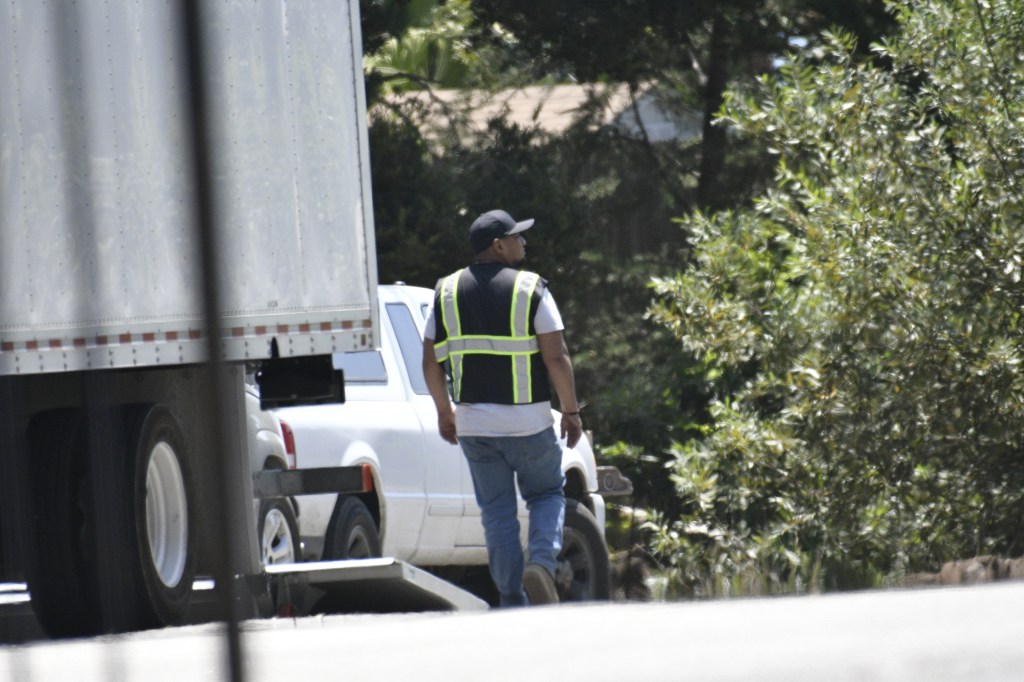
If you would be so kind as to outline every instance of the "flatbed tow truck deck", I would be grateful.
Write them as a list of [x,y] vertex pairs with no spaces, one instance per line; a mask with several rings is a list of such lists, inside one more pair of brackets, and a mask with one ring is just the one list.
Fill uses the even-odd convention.
[[[487,603],[468,592],[424,570],[395,559],[381,558],[274,565],[265,567],[266,587],[273,596],[275,615],[287,617],[363,613],[404,613],[438,611],[482,611],[489,608]],[[31,597],[24,583],[2,583],[0,587],[0,644],[16,644],[49,639],[40,627],[32,610]],[[217,621],[218,601],[212,580],[204,579],[195,582],[195,597],[185,625],[196,625]]]

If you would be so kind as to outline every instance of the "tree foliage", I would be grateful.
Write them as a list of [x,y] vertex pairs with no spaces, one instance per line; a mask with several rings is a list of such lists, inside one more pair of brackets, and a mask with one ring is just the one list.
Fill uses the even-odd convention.
[[[882,0],[857,0],[848,4],[848,16],[835,15],[833,3],[804,0],[785,2],[707,2],[550,4],[455,0],[430,8],[421,0],[373,0],[373,17],[402,18],[407,28],[399,32],[385,21],[376,21],[374,52],[367,60],[373,110],[370,142],[380,280],[428,285],[469,258],[464,231],[477,213],[497,206],[538,219],[528,247],[530,267],[550,278],[568,324],[567,340],[574,357],[580,394],[587,403],[585,424],[594,430],[600,456],[622,467],[637,485],[631,503],[676,515],[683,507],[664,471],[672,439],[683,440],[708,419],[704,361],[682,352],[669,330],[642,315],[650,300],[649,277],[670,275],[688,263],[687,235],[672,220],[695,205],[742,206],[771,180],[771,160],[763,147],[710,124],[728,83],[746,91],[756,75],[774,68],[773,60],[799,48],[788,37],[809,37],[833,20],[848,22],[862,35],[877,36],[889,17],[878,12]],[[601,124],[604,101],[598,96],[579,111],[573,127],[554,136],[535,126],[517,127],[499,115],[482,131],[466,126],[465,112],[449,108],[448,117],[424,116],[418,105],[377,97],[393,86],[434,88],[446,82],[435,66],[455,61],[467,66],[464,84],[475,89],[587,77],[654,86],[662,103],[706,118],[703,138],[657,143]],[[596,34],[605,43],[584,49]],[[466,22],[467,3],[476,20]]]
[[676,446],[673,478],[685,511],[660,520],[659,546],[682,591],[697,592],[870,586],[908,570],[934,569],[940,561],[983,553],[1024,553],[1024,467],[1020,466],[1024,412],[1022,305],[1024,130],[1024,4],[1019,0],[928,0],[892,6],[901,30],[894,40],[876,47],[877,60],[858,64],[850,35],[830,35],[824,62],[797,59],[774,78],[764,78],[758,96],[729,96],[723,121],[743,135],[764,141],[779,157],[774,185],[748,210],[690,217],[682,225],[694,242],[694,268],[657,281],[654,317],[707,366],[713,422],[703,438]]
[[471,45],[474,32],[471,22],[469,0],[449,0],[441,4],[434,0],[416,0],[409,5],[408,20],[410,24],[399,34],[389,35],[367,55],[364,61],[374,88],[374,100],[384,95],[427,87],[455,88],[477,86],[491,79],[489,59],[482,57]]
[[[695,166],[690,171],[695,182],[681,209],[721,209],[748,198],[744,164],[735,164],[734,150],[722,129],[711,126],[727,87],[771,70],[773,62],[796,49],[793,39],[806,39],[837,23],[868,41],[882,36],[891,24],[881,0],[851,0],[842,4],[817,0],[569,0],[552,4],[543,0],[472,0],[472,6],[480,25],[506,28],[516,39],[510,42],[503,31],[494,36],[505,49],[506,61],[533,78],[550,77],[586,82],[626,82],[635,87],[650,81],[673,86],[670,96],[664,87],[663,103],[703,114],[705,122]],[[477,40],[486,40],[488,34],[481,31]]]

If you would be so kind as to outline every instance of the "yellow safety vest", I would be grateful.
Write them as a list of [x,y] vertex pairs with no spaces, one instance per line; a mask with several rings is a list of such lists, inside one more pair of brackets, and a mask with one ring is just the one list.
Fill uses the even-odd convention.
[[[511,368],[512,404],[525,404],[535,402],[537,393],[533,378],[532,364],[538,359],[539,345],[536,335],[530,333],[531,302],[541,278],[533,272],[518,271],[513,287],[509,323],[510,335],[464,334],[458,299],[458,282],[466,269],[462,269],[443,279],[439,284],[438,299],[439,309],[434,313],[439,324],[443,324],[448,337],[434,344],[435,353],[439,362],[450,361],[455,399],[460,400],[464,375],[464,363],[467,357],[478,355],[503,356],[509,358]],[[543,392],[546,400],[550,389],[545,385]],[[508,402],[502,399],[493,402]]]

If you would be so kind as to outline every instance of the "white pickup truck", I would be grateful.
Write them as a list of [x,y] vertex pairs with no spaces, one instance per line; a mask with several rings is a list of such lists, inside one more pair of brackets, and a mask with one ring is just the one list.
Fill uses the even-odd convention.
[[[372,491],[361,495],[311,495],[300,500],[299,526],[303,558],[311,560],[390,556],[430,570],[491,600],[496,596],[486,574],[487,557],[482,526],[468,467],[459,448],[444,441],[437,432],[437,416],[421,371],[423,325],[433,294],[430,289],[401,285],[379,286],[381,349],[334,354],[335,367],[345,370],[345,404],[287,408],[276,411],[294,433],[299,468],[369,464],[373,477]],[[627,493],[631,488],[614,467],[597,467],[590,441],[585,437],[572,449],[562,442],[567,502],[563,548],[556,582],[563,602],[608,598],[610,591],[609,558],[604,535],[605,495]],[[520,515],[524,546],[528,527],[525,505],[520,500]]]
[[[245,390],[247,437],[250,470],[254,475],[263,471],[277,471],[294,469],[296,465],[295,445],[288,425],[271,412],[261,410],[258,389],[251,383],[246,382]],[[295,508],[298,503],[294,498],[276,497],[253,501],[257,524],[256,529],[262,565],[292,563],[300,558],[298,532]]]

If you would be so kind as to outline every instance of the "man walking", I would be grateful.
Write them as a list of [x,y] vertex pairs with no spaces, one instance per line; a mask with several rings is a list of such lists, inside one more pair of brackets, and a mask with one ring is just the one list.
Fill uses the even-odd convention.
[[[502,607],[558,602],[554,576],[561,546],[565,507],[561,451],[554,430],[550,403],[553,388],[562,410],[560,430],[572,448],[583,433],[571,359],[564,341],[561,316],[543,278],[520,269],[525,260],[526,240],[522,233],[533,225],[533,219],[517,222],[504,210],[492,210],[479,216],[470,226],[469,237],[475,263],[439,280],[425,330],[423,371],[438,413],[438,429],[443,439],[460,445],[468,461],[483,522],[491,575],[499,591]],[[528,562],[525,566],[517,514],[516,479],[529,511]],[[450,368],[454,406],[441,363],[447,361]]]

